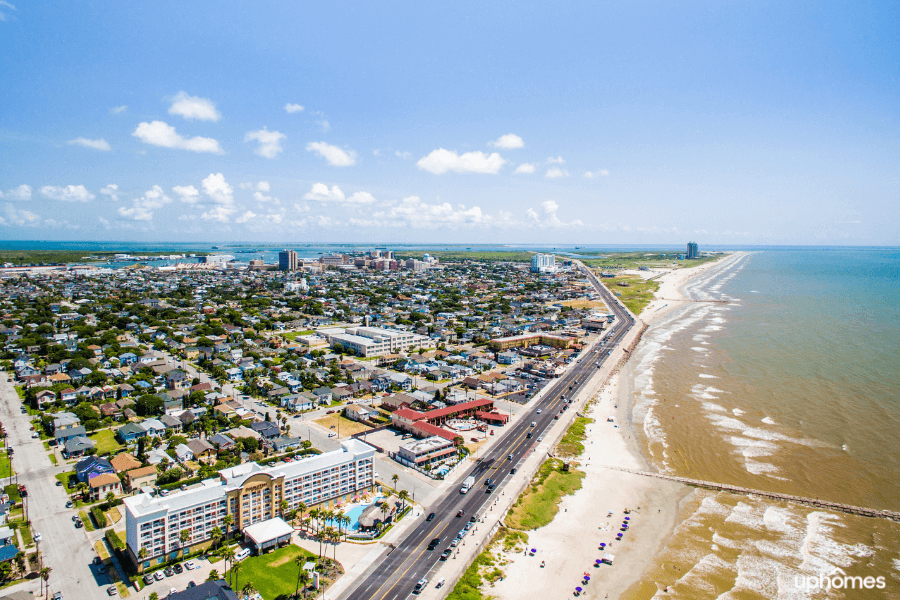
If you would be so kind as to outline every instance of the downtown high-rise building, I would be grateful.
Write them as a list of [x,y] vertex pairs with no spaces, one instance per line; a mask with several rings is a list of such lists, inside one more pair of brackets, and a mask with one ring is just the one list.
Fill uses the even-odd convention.
[[292,250],[285,250],[280,252],[279,253],[279,270],[284,271],[296,271],[298,267],[298,257],[296,252]]
[[536,254],[532,257],[531,264],[531,271],[537,273],[552,272],[556,270],[555,256],[551,254]]

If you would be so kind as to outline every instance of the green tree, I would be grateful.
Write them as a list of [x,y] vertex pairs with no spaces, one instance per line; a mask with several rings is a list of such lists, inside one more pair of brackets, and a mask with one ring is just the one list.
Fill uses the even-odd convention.
[[304,584],[304,588],[309,579],[309,573],[302,567],[304,566],[306,559],[302,554],[294,557],[294,562],[298,568],[298,573],[295,593],[295,597],[299,597],[299,591],[302,582]]
[[180,548],[181,552],[181,557],[184,558],[185,554],[185,546],[190,539],[191,533],[189,529],[182,529],[179,533]]

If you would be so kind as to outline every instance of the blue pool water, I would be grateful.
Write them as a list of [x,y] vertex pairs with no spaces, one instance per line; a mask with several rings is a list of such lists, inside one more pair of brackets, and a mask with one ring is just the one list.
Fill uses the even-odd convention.
[[[351,523],[343,529],[347,531],[351,531],[355,532],[359,530],[359,522],[358,520],[364,509],[371,505],[384,500],[383,495],[376,498],[374,502],[368,505],[357,504],[342,512],[351,519]],[[338,524],[331,520],[325,522],[327,526],[338,528]]]

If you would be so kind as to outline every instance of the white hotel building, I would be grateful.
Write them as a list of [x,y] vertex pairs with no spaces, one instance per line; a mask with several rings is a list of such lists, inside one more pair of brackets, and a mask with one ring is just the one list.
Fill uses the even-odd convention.
[[420,347],[425,348],[434,347],[435,342],[429,337],[406,331],[382,328],[358,326],[360,327],[319,329],[317,333],[327,338],[332,347],[336,344],[340,344],[344,347],[353,350],[358,356],[363,357],[381,356]]
[[[274,466],[261,466],[256,463],[245,463],[219,472],[219,480],[209,479],[196,488],[176,492],[164,497],[142,494],[124,499],[126,522],[126,545],[129,556],[139,571],[165,561],[177,558],[181,550],[180,534],[185,530],[190,534],[184,550],[210,540],[212,530],[217,527],[228,534],[224,521],[227,514],[232,516],[231,531],[244,529],[251,525],[279,517],[282,499],[287,501],[288,511],[296,509],[301,500],[309,507],[326,502],[349,502],[360,493],[371,490],[374,485],[374,447],[352,438],[341,443],[341,449]],[[146,549],[146,554],[141,559],[141,549]]]

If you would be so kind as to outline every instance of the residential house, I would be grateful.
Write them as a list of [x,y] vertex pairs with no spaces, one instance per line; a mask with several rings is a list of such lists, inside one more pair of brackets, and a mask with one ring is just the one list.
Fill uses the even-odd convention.
[[55,440],[57,445],[63,445],[70,440],[77,437],[86,437],[86,429],[80,425],[74,426],[59,430],[54,432]]
[[77,463],[75,469],[78,480],[82,482],[87,483],[92,478],[102,474],[114,474],[114,470],[111,464],[108,460],[94,456],[90,456]]
[[302,393],[283,396],[281,399],[281,406],[294,411],[312,410],[316,405],[316,398],[311,394],[307,392],[300,392]]
[[194,460],[194,455],[190,448],[185,444],[179,444],[175,449],[176,460],[183,464],[190,461]]
[[122,494],[122,489],[121,482],[116,474],[105,473],[91,477],[88,483],[90,496],[96,500],[100,500],[106,497],[107,494],[111,492],[118,496]]
[[183,371],[179,370],[172,370],[165,374],[166,388],[174,390],[181,390],[189,388],[191,385],[191,381]]
[[62,451],[64,457],[68,459],[82,456],[89,453],[95,449],[95,443],[87,437],[81,436],[77,436],[68,440],[64,443],[64,447]]
[[204,462],[216,461],[216,449],[213,444],[206,440],[198,440],[190,440],[187,444],[195,459]]
[[109,461],[116,473],[121,473],[141,467],[141,462],[135,457],[129,453],[125,452],[120,452]]
[[142,437],[146,437],[147,433],[146,429],[140,425],[135,423],[127,423],[118,429],[116,434],[119,439],[125,444],[133,442]]
[[279,453],[298,449],[302,447],[303,439],[296,437],[292,437],[282,436],[271,439],[269,443],[274,452]]
[[255,422],[250,424],[250,428],[259,434],[264,440],[272,439],[281,435],[281,431],[277,424],[265,421]]
[[155,486],[158,474],[156,466],[150,465],[150,466],[133,469],[125,473],[125,482],[127,490],[135,491],[145,486]]
[[55,393],[49,390],[44,390],[35,394],[36,402],[38,409],[44,405],[42,404],[55,402],[57,398]]
[[365,421],[371,417],[380,414],[377,410],[367,406],[358,404],[348,405],[344,410],[344,413],[347,418],[357,421]]
[[323,386],[312,390],[312,394],[320,404],[325,405],[332,403],[333,397],[332,390],[325,386]]
[[148,418],[137,425],[143,427],[149,437],[160,437],[164,435],[165,431],[165,425],[157,419],[153,418]]
[[220,449],[227,449],[233,446],[235,443],[233,439],[225,434],[218,433],[210,437],[206,440],[211,444]]
[[74,404],[77,400],[77,394],[75,390],[71,388],[66,388],[60,392],[60,399],[64,402],[68,404]]
[[167,414],[160,417],[159,420],[168,430],[172,430],[174,432],[181,432],[183,425],[181,420],[174,416]]

